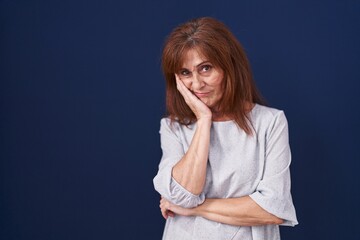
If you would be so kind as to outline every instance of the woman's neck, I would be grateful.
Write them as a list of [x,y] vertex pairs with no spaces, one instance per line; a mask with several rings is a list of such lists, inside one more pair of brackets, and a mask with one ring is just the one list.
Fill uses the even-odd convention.
[[[220,111],[217,109],[212,108],[211,110],[212,112],[212,121],[227,121],[232,120],[235,118],[231,115],[233,114],[225,114]],[[254,103],[247,102],[245,106],[246,113],[248,113],[252,110],[255,105]]]

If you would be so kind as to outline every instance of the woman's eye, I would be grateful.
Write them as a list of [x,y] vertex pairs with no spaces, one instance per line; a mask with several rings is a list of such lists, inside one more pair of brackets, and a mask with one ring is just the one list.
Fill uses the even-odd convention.
[[205,65],[201,67],[201,71],[204,72],[210,71],[209,70],[213,67],[209,65]]
[[181,75],[185,76],[189,75],[189,71],[185,70],[181,70],[180,73]]

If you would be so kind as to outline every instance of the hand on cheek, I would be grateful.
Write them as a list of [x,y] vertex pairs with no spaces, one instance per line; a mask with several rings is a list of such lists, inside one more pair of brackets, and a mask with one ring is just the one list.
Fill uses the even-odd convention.
[[176,81],[178,90],[184,98],[184,99],[186,103],[194,113],[197,119],[206,119],[211,120],[212,118],[212,113],[209,107],[195,96],[185,85],[181,79],[179,78],[177,74],[175,74]]

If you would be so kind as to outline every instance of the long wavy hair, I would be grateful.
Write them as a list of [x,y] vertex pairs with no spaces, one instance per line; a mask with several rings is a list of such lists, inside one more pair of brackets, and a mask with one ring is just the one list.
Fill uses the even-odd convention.
[[184,125],[188,125],[196,122],[196,117],[186,103],[183,97],[177,89],[176,84],[175,75],[182,67],[185,55],[189,49],[196,49],[209,61],[224,71],[223,88],[223,94],[219,104],[219,113],[225,116],[230,116],[237,124],[242,129],[248,134],[252,135],[251,124],[248,117],[248,105],[254,103],[264,104],[263,99],[257,89],[251,73],[250,65],[244,50],[240,43],[225,24],[213,18],[206,17],[191,20],[176,27],[167,38],[164,45],[162,55],[162,68],[164,76],[166,80],[166,105],[168,117],[172,120]]

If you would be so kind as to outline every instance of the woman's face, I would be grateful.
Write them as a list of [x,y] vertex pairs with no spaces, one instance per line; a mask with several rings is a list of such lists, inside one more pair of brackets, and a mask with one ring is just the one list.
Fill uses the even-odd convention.
[[217,106],[222,96],[223,92],[222,84],[224,76],[223,72],[220,68],[216,67],[209,61],[200,53],[195,49],[191,49],[185,54],[184,61],[182,67],[177,74],[188,89],[210,108],[214,110],[218,110]]

